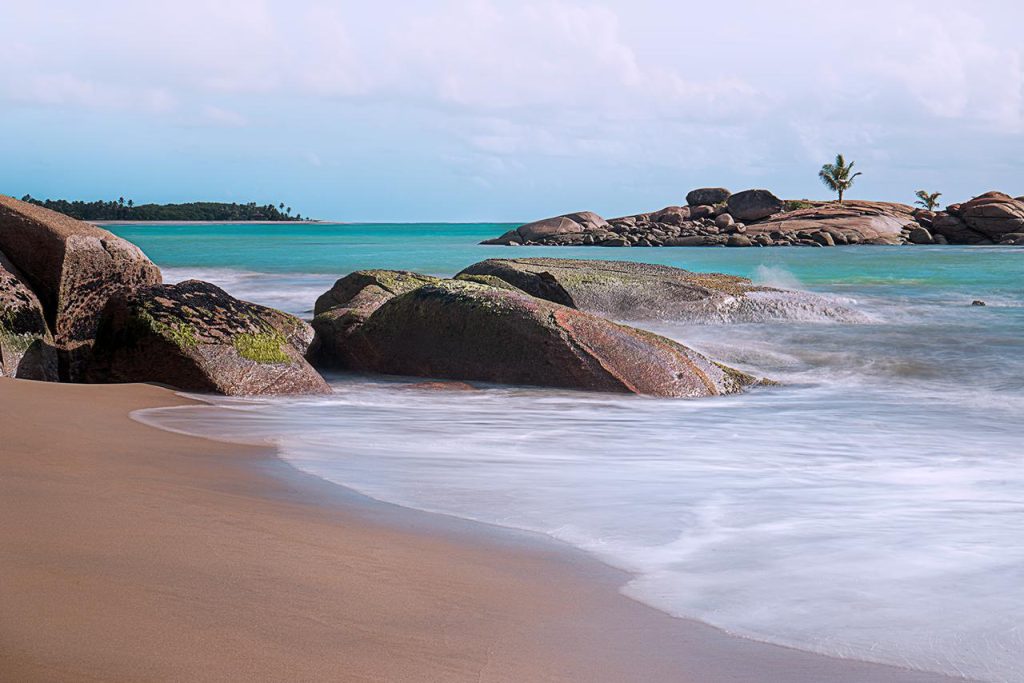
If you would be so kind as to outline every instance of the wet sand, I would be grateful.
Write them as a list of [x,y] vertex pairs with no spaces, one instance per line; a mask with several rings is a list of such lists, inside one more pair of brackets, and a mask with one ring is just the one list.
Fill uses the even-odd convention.
[[373,502],[290,469],[269,450],[226,444],[160,431],[128,418],[133,409],[188,403],[168,390],[146,385],[90,386],[47,384],[0,379],[0,681],[315,681],[502,681],[879,682],[946,681],[940,676],[820,656],[734,637],[700,623],[676,619],[623,597],[616,590],[628,578],[572,549],[534,537]]

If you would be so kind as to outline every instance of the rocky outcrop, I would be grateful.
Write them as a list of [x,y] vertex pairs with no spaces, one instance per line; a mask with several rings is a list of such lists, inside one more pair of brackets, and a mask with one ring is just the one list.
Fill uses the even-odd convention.
[[728,212],[737,220],[747,222],[760,220],[782,211],[785,203],[768,190],[760,189],[753,189],[744,191],[731,195],[727,201]]
[[689,206],[709,205],[711,206],[722,203],[727,201],[731,195],[730,191],[724,188],[699,188],[689,192],[686,196],[686,201]]
[[61,379],[77,381],[94,338],[99,314],[111,297],[129,292],[135,288],[161,283],[160,270],[134,245],[104,230],[43,208],[0,195],[0,249],[19,270],[40,301],[55,344],[61,355]]
[[[824,246],[830,246],[828,239],[834,244],[901,244],[917,224],[911,207],[899,204],[875,202],[848,201],[842,204],[834,203],[823,203],[775,215],[767,219],[747,226],[747,232],[753,239],[762,234],[773,242],[805,244],[816,242]],[[828,238],[816,237],[827,234]]]
[[350,357],[350,336],[382,305],[396,296],[438,280],[431,277],[405,271],[366,270],[352,273],[336,282],[332,288],[319,297],[315,305],[313,327],[316,333],[316,339],[309,356],[314,362],[327,366],[345,368],[350,367],[354,362]]
[[351,370],[401,375],[639,394],[668,397],[700,397],[734,393],[756,380],[745,374],[719,365],[681,345],[651,333],[607,321],[603,318],[526,294],[462,280],[445,280],[423,285],[384,303],[349,336],[347,362]]
[[188,281],[175,285],[160,285],[144,287],[112,297],[102,312],[91,362],[86,373],[87,380],[93,382],[158,382],[184,390],[236,395],[265,395],[326,393],[330,390],[323,378],[306,362],[304,355],[313,333],[307,324],[291,315],[236,299],[214,285],[199,281]]
[[805,246],[813,247],[870,244],[888,245],[923,244],[1019,244],[1024,231],[1024,200],[993,191],[962,204],[953,204],[940,212],[926,211],[897,203],[848,200],[843,203],[804,200],[784,202],[767,190],[748,190],[731,195],[723,188],[700,188],[687,194],[687,206],[669,206],[657,211],[613,218],[606,221],[589,212],[564,216],[524,226],[483,244],[640,247],[661,246],[725,246],[736,247]]
[[782,319],[810,321],[864,321],[866,316],[841,302],[805,292],[789,291],[754,285],[748,278],[716,273],[697,273],[666,266],[629,262],[539,258],[489,259],[466,268],[457,277],[488,277],[500,280],[533,296],[571,307],[621,320],[663,319],[701,323],[736,322],[757,322]]
[[49,381],[56,381],[58,377],[56,353],[41,304],[22,276],[4,254],[0,252],[0,376]]
[[989,192],[962,204],[959,208],[958,217],[972,230],[995,242],[1003,241],[1006,235],[1017,233],[1024,233],[1024,202],[999,192]]
[[485,241],[484,244],[518,245],[543,243],[582,244],[585,236],[608,233],[610,225],[596,213],[585,211],[547,219],[523,225],[495,239]]

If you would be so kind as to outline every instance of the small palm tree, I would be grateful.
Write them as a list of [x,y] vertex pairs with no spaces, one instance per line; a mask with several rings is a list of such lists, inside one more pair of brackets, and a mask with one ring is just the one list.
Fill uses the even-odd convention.
[[850,175],[855,162],[846,163],[842,154],[838,154],[835,159],[835,163],[825,164],[819,173],[819,176],[823,183],[833,191],[838,193],[839,203],[843,202],[843,194],[852,187],[855,178],[863,173],[858,172]]
[[929,193],[924,190],[919,190],[915,193],[918,198],[915,204],[917,204],[929,211],[933,211],[939,204],[938,200],[943,194],[939,192],[933,193]]

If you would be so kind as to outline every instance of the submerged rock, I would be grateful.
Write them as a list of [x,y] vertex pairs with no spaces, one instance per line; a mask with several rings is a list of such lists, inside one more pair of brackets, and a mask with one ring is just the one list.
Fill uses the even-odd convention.
[[697,273],[667,266],[628,262],[543,258],[489,259],[466,268],[458,276],[487,276],[499,279],[531,295],[564,305],[624,320],[665,319],[694,322],[753,322],[782,319],[815,321],[822,320],[863,321],[867,317],[850,307],[818,295],[755,285],[747,278],[715,273]]
[[395,297],[379,308],[349,336],[346,360],[351,370],[388,374],[629,393],[668,397],[700,397],[733,393],[756,381],[750,375],[716,364],[695,351],[652,333],[614,323],[587,313],[526,294],[461,280],[445,280],[424,285]]
[[20,271],[39,299],[56,346],[60,352],[62,380],[78,381],[94,337],[99,314],[111,297],[129,292],[135,288],[161,283],[160,271],[136,246],[100,228],[31,204],[0,195],[0,249]]
[[103,312],[87,377],[90,382],[156,382],[191,391],[213,392],[228,395],[263,395],[325,393],[331,391],[324,380],[305,360],[304,354],[312,338],[311,328],[298,318],[279,311],[236,299],[212,284],[193,280],[174,285],[150,286],[111,298]]
[[53,340],[46,323],[42,305],[12,263],[0,251],[0,376],[14,377],[45,381],[56,381],[58,377],[56,351],[53,345]]

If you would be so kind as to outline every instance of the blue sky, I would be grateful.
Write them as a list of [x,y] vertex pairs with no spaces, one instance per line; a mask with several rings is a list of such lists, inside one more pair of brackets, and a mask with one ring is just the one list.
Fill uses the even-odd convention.
[[132,197],[137,203],[197,200],[285,202],[306,215],[350,221],[524,220],[589,208],[609,217],[678,203],[695,186],[766,187],[787,198],[826,197],[815,173],[840,150],[865,173],[850,196],[910,202],[916,189],[940,190],[952,202],[995,188],[1024,195],[1024,5],[1015,2],[861,1],[840,8],[816,2],[720,2],[446,0],[366,3],[299,0],[50,1],[27,3],[0,0],[0,192],[21,196],[84,198]]

